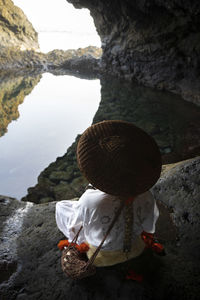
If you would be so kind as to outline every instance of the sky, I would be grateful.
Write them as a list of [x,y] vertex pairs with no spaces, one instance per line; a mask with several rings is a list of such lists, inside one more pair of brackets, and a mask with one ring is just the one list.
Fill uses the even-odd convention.
[[101,47],[101,42],[95,28],[93,20],[88,9],[75,9],[73,5],[64,0],[13,0],[15,5],[21,8],[38,33],[38,38],[40,46],[40,50],[43,52],[47,52],[56,49],[61,49],[65,50],[70,49],[84,48],[90,45],[94,46]]
[[41,31],[46,30],[50,31],[55,30],[79,31],[90,32],[96,33],[96,31],[92,17],[91,17],[88,9],[75,9],[73,5],[69,3],[65,0],[13,0],[14,4],[22,9],[37,31]]

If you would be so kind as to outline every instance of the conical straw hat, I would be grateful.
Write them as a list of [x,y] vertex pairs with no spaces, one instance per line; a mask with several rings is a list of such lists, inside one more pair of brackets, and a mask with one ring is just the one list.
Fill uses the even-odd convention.
[[161,168],[161,157],[159,149],[154,139],[141,129],[128,122],[115,120],[113,121],[105,121],[97,123],[89,127],[81,136],[77,148],[77,159],[79,167],[83,174],[92,185],[103,192],[113,195],[124,196],[134,196],[142,193],[150,189],[156,182],[160,176]]

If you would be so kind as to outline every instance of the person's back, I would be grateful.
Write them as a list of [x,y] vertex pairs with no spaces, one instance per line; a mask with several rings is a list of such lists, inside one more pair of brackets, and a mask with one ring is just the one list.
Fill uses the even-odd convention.
[[[104,237],[106,238],[94,262],[98,266],[103,266],[116,264],[137,256],[143,251],[145,245],[141,237],[141,233],[145,231],[150,234],[155,232],[155,226],[159,213],[155,202],[149,190],[156,182],[160,176],[161,168],[161,157],[159,149],[153,138],[142,130],[131,123],[117,120],[100,122],[89,127],[83,134],[79,140],[77,150],[77,159],[79,167],[83,174],[87,179],[95,188],[89,189],[80,197],[79,201],[62,201],[57,203],[56,208],[56,218],[58,227],[66,236],[71,242],[82,224],[83,228],[79,235],[77,244],[85,242],[89,245],[88,258],[90,258],[100,244]],[[123,209],[114,224],[111,231],[107,234],[108,229],[114,219],[120,204],[124,203]]]
[[[119,197],[110,195],[103,192],[99,190],[89,189],[79,199],[80,203],[80,207],[83,221],[85,240],[90,244],[96,247],[99,245],[107,230],[110,224],[113,219],[116,212],[120,205],[120,201]],[[155,224],[157,220],[159,213],[154,199],[151,193],[148,191],[136,197],[133,203],[133,212],[132,237],[133,242],[136,237],[140,235],[144,231],[151,233],[155,232]],[[103,244],[102,249],[107,250],[118,250],[123,249],[124,231],[124,224],[125,220],[123,210],[118,219],[111,232]]]

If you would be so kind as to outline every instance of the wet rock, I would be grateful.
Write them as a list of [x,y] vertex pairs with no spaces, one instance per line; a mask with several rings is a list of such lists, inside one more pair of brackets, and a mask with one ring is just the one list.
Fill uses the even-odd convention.
[[0,207],[1,205],[0,214],[0,272],[0,283],[4,283],[6,281],[14,279],[15,275],[20,269],[21,265],[18,259],[17,250],[17,240],[20,234],[22,229],[23,217],[27,212],[29,208],[34,204],[30,203],[25,203],[21,202],[9,197],[0,196]]
[[[76,148],[78,140],[80,136],[78,136],[76,140],[68,150],[66,154],[62,157],[58,157],[55,162],[50,164],[38,177],[38,182],[36,186],[28,189],[28,195],[22,198],[22,201],[28,201],[36,203],[41,203],[40,199],[50,197],[53,201],[57,200],[58,201],[62,199],[70,199],[75,197],[79,197],[83,192],[87,183],[86,179],[83,178],[77,164],[76,157]],[[57,177],[55,182],[55,176]],[[64,177],[61,176],[64,175]]]
[[[161,300],[174,299],[197,300],[199,295],[199,269],[200,265],[199,255],[200,251],[199,234],[200,225],[198,196],[200,191],[199,177],[200,157],[172,165],[166,165],[160,179],[152,190],[158,202],[160,210],[160,216],[156,228],[157,235],[165,246],[166,256],[158,256],[147,250],[140,256],[125,263],[110,267],[98,268],[95,276],[75,282],[65,276],[62,272],[60,264],[60,253],[56,245],[63,236],[57,229],[55,221],[55,202],[40,205],[22,202],[6,197],[0,197],[0,226],[1,238],[5,240],[0,245],[0,267],[17,262],[17,269],[11,268],[0,284],[0,294],[2,300],[23,299],[74,299],[118,299],[148,299]],[[124,280],[129,268],[142,275],[144,279],[142,283]]]

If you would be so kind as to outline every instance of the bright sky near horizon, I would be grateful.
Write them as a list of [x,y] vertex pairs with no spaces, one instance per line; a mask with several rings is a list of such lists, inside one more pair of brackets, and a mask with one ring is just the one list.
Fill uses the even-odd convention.
[[65,50],[70,49],[84,48],[90,45],[101,47],[101,43],[99,35],[98,35],[92,18],[88,9],[77,9],[65,0],[12,0],[16,6],[21,8],[38,33],[38,38],[40,46],[40,50],[43,52],[47,52],[56,49],[61,49]]
[[22,9],[32,24],[36,31],[70,31],[79,32],[96,33],[96,31],[92,17],[91,17],[88,9],[75,9],[73,5],[69,3],[65,0],[13,0],[14,4]]

